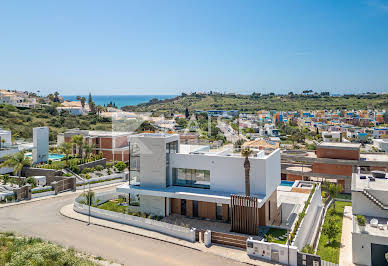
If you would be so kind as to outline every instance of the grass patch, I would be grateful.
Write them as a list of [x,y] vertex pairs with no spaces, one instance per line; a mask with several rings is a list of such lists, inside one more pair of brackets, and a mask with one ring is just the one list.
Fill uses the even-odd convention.
[[128,209],[126,205],[119,205],[119,202],[123,202],[123,201],[119,199],[120,200],[112,200],[104,203],[96,207],[98,208],[110,211],[126,214],[139,217],[151,219],[159,221],[164,218],[161,216],[159,216],[142,212],[130,211],[128,211]]
[[351,194],[339,193],[336,197],[336,199],[341,199],[350,200],[352,199]]
[[287,235],[287,231],[286,229],[270,228],[268,232],[266,233],[267,239],[268,241],[268,239],[272,240],[268,242],[270,242],[282,244],[286,244],[287,240],[287,237],[286,237],[283,239],[276,239],[274,238],[278,238],[282,236]]
[[47,188],[47,189],[38,190],[34,191],[32,191],[32,194],[36,194],[45,192],[52,191],[52,189],[51,188]]
[[29,238],[16,236],[12,233],[0,233],[0,265],[14,266],[23,265],[55,265],[59,266],[94,265],[98,265],[83,257],[81,257],[72,249],[65,249],[61,247],[44,241],[39,238]]
[[[349,206],[353,205],[349,202],[335,201],[336,207],[334,211],[333,205],[331,205],[326,215],[327,218],[328,215],[333,216],[337,219],[335,219],[337,225],[341,229],[339,235],[338,233],[333,243],[328,244],[329,239],[326,235],[322,233],[320,237],[317,253],[323,260],[338,264],[339,262],[339,257],[341,241],[342,225],[343,218],[345,206]],[[325,225],[328,221],[328,219],[325,219]]]

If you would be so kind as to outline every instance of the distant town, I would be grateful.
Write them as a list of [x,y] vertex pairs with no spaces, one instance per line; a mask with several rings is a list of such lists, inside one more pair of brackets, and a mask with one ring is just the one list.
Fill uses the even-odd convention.
[[[86,238],[82,230],[86,223],[96,225],[94,236],[96,243],[111,230],[112,237],[126,237],[130,234],[209,253],[240,263],[263,265],[277,264],[304,265],[386,265],[388,258],[388,95],[372,93],[331,96],[328,92],[318,93],[308,90],[300,94],[288,93],[284,95],[254,93],[250,95],[212,93],[189,93],[163,100],[153,99],[147,103],[119,108],[112,102],[102,105],[96,105],[91,94],[73,101],[66,100],[57,92],[48,95],[10,90],[0,90],[0,212],[1,230],[25,230],[18,222],[13,226],[5,225],[8,214],[12,212],[16,220],[28,219],[32,226],[44,226],[48,222],[59,223],[57,228],[47,224],[47,230],[53,235],[60,234],[76,234]],[[123,263],[123,259],[101,253],[78,258],[77,264]],[[39,221],[29,217],[41,202],[44,207],[47,221]],[[1,233],[1,239],[15,239],[12,234]]]

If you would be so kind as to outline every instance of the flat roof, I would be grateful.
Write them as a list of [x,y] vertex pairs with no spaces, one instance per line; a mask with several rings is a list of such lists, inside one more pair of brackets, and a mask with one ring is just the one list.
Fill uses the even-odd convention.
[[[361,191],[365,189],[379,190],[384,191],[388,191],[388,178],[375,178],[374,181],[370,181],[369,177],[373,176],[370,174],[363,174],[353,173],[352,180],[352,190],[357,191]],[[365,176],[366,178],[361,180],[360,176]]]
[[323,143],[318,144],[317,148],[326,148],[343,149],[352,149],[357,150],[355,149],[360,149],[361,145],[362,144],[357,143],[353,143],[335,142],[321,142]]

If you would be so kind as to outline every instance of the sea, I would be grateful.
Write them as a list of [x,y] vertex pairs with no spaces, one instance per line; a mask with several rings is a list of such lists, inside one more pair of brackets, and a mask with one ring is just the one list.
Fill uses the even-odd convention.
[[[158,100],[162,100],[176,97],[178,95],[92,95],[92,98],[95,103],[95,104],[100,105],[102,106],[107,105],[111,102],[116,104],[115,105],[119,108],[120,108],[127,105],[137,105],[143,103],[149,102],[152,99],[157,98]],[[86,101],[88,101],[88,95],[65,95],[62,97],[66,100],[75,101],[77,100],[77,96],[84,97],[86,98]]]

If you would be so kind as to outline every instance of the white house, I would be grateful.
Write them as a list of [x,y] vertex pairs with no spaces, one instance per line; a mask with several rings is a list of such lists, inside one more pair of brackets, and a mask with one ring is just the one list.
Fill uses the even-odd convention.
[[[135,194],[140,196],[140,209],[144,212],[164,216],[168,216],[173,213],[194,217],[198,217],[228,221],[230,217],[231,194],[245,195],[245,182],[244,157],[229,150],[224,150],[217,153],[196,151],[192,152],[184,152],[180,150],[179,134],[137,134],[129,137],[131,148],[139,151],[138,171],[130,175],[139,177],[129,185],[122,185],[116,188],[117,192],[128,194]],[[277,210],[277,187],[280,183],[280,150],[278,149],[267,155],[262,151],[258,151],[249,158],[250,164],[250,186],[251,196],[257,197],[261,215],[260,220],[261,225],[273,224]]]
[[[378,172],[371,175],[366,175],[354,173],[352,177],[352,197],[353,219],[352,244],[353,254],[353,263],[361,265],[387,265],[387,261],[385,255],[388,251],[388,180],[385,176],[385,172]],[[357,221],[357,215],[363,215],[366,219],[366,225],[361,227]]]
[[322,133],[322,137],[324,142],[342,142],[342,132],[338,131],[323,131]]

